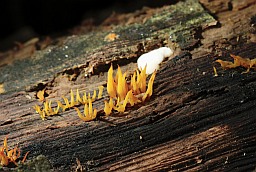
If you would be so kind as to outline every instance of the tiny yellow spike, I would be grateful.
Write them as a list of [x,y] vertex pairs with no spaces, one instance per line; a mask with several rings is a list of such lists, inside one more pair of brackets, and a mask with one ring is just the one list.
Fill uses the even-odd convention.
[[9,163],[8,155],[7,157],[5,152],[9,153],[8,152],[7,137],[7,135],[4,140],[3,146],[5,147],[0,147],[0,165],[5,166],[7,166]]
[[40,107],[37,105],[33,106],[33,108],[34,108],[36,112],[40,114],[42,112]]
[[125,110],[125,108],[123,104],[119,104],[115,109],[116,110],[119,112],[123,113]]
[[109,105],[112,109],[114,107],[114,103],[112,98],[111,97],[109,101]]
[[248,69],[250,66],[251,60],[248,58],[242,58],[242,57],[231,54],[230,55],[234,60],[234,67],[242,66]]
[[44,120],[46,119],[46,111],[45,113],[44,109],[40,115],[41,119]]
[[119,112],[124,112],[125,110],[126,103],[123,103],[126,101],[120,101],[120,100],[119,96],[117,100],[116,106],[113,107],[113,109]]
[[112,110],[114,107],[113,99],[111,97],[108,103],[106,100],[104,101],[105,105],[104,107],[104,111],[107,116],[111,114]]
[[236,64],[233,63],[229,61],[225,61],[218,59],[214,61],[219,63],[220,63],[220,64],[223,69],[228,69],[236,67]]
[[50,117],[50,111],[49,113],[50,108],[49,110],[49,104],[47,100],[44,102],[44,109],[43,109],[48,117],[49,115]]
[[139,70],[136,70],[137,80],[136,81],[136,85],[137,89],[136,90],[136,94],[140,94],[141,92],[140,87],[141,83],[141,79],[140,75]]
[[75,107],[74,107],[78,114],[79,118],[86,122],[90,121],[96,118],[97,114],[97,110],[96,109],[92,110],[92,103],[90,99],[89,101],[89,108],[87,103],[86,105],[85,103],[84,110],[84,115],[82,115],[79,109]]
[[98,88],[99,90],[97,99],[101,99],[102,97],[104,86],[99,86]]
[[116,84],[113,78],[113,67],[111,63],[111,66],[108,71],[108,75],[107,86],[107,91],[110,97],[114,98],[115,96],[116,98]]
[[97,114],[97,110],[95,109],[93,109],[92,104],[92,100],[89,100],[89,118],[92,120],[96,118]]
[[66,109],[66,105],[65,107],[58,99],[57,101],[58,107],[62,108],[63,113]]
[[214,76],[217,77],[218,75],[216,67],[213,66]]
[[3,166],[7,166],[9,164],[8,157],[3,153],[5,152],[0,152],[1,159],[0,164]]
[[[249,70],[251,68],[252,68],[255,69],[256,63],[256,58],[255,59],[251,59],[250,62]],[[253,67],[254,67],[254,68],[253,68]]]
[[72,107],[71,106],[67,98],[63,96],[62,97],[65,103],[65,109]]
[[122,101],[124,100],[126,95],[128,91],[128,87],[125,79],[126,75],[126,73],[123,74],[125,75],[123,75],[119,66],[118,67],[118,73],[117,71],[118,75],[117,90],[118,98],[119,96],[121,102]]
[[2,145],[4,145],[4,149],[8,152],[8,148],[7,139],[7,135],[4,140],[4,144]]
[[48,102],[47,99],[44,103],[44,110],[47,111],[49,110],[48,106]]
[[126,81],[126,73],[127,75],[126,71],[123,76],[123,81],[124,91],[123,95],[124,93],[124,97],[128,92],[128,85]]
[[138,89],[136,81],[136,73],[135,71],[131,79],[131,86],[134,93],[136,94],[138,91],[137,92]]
[[90,91],[88,94],[88,102],[89,104],[89,100],[91,99]]
[[83,99],[83,104],[87,104],[88,102],[87,95],[86,97],[86,92],[84,92]]
[[122,104],[124,107],[124,111],[125,109],[125,108],[129,100],[129,96],[131,92],[132,94],[132,90],[130,90],[127,94]]
[[44,95],[45,91],[45,89],[41,90],[37,92],[37,97],[38,97],[40,101],[44,101],[45,99]]
[[148,87],[146,93],[143,95],[142,100],[143,101],[147,100],[145,99],[151,96],[153,92],[153,83],[156,75],[156,71],[155,71],[150,78],[148,83]]
[[92,95],[91,101],[94,102],[96,98],[97,94],[96,95],[96,90],[94,90],[93,97]]
[[104,111],[106,115],[106,116],[110,115],[112,111],[112,109],[107,101],[105,99],[104,104],[105,102]]
[[76,103],[79,104],[79,103],[83,104],[83,101],[80,96],[79,90],[77,88],[76,93]]
[[89,109],[88,104],[86,104],[84,110],[84,120],[85,122],[90,121],[92,120],[89,113]]
[[137,97],[133,95],[132,91],[130,90],[127,94],[129,104],[132,106],[134,106],[134,104],[141,103],[141,102]]
[[12,149],[9,151],[8,150],[7,157],[10,158],[13,156],[15,149],[16,148]]
[[16,146],[14,149],[13,148],[11,153],[9,153],[10,151],[8,153],[8,157],[10,160],[12,162],[16,164],[16,162],[15,162],[20,156],[20,149]]
[[54,113],[54,112],[51,106],[52,101],[50,99],[49,104],[48,106],[50,115],[53,115]]
[[40,110],[42,109],[37,105],[36,105],[33,107],[40,116],[42,120],[45,120],[45,110],[44,109]]
[[146,91],[146,80],[147,76],[146,73],[146,65],[143,70],[141,72],[139,78],[140,76],[140,89],[141,93],[147,92]]
[[88,112],[89,116],[93,114],[92,101],[92,99],[89,99],[89,114]]
[[70,95],[70,107],[74,107],[75,105],[74,94],[72,89],[71,88]]
[[54,114],[58,114],[59,112],[60,106],[58,104],[56,109],[55,107],[54,110]]
[[122,78],[122,72],[120,66],[118,64],[117,77],[117,81],[119,81],[119,77]]
[[29,153],[29,151],[28,151],[23,158],[24,159],[20,162],[24,163]]
[[60,107],[60,105],[57,100],[57,108],[52,108],[51,105],[51,100],[49,103],[49,110],[51,115],[55,115],[58,114]]
[[88,117],[89,113],[89,109],[88,104],[85,104],[84,107],[84,113],[85,117],[89,118]]

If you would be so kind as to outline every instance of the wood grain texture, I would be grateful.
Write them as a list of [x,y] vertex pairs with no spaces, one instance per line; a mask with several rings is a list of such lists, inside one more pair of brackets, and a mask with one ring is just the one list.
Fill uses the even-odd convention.
[[[236,54],[246,57],[252,58],[256,57],[256,44],[245,36],[254,34],[255,25],[250,29],[244,30],[248,25],[242,25],[238,30],[241,36],[240,40],[232,39],[237,37],[237,32],[231,32],[229,41],[220,43],[222,26],[204,30],[197,29],[206,23],[197,25],[183,32],[192,31],[190,37],[195,39],[190,42],[181,42],[185,39],[177,39],[182,50],[174,59],[165,61],[158,72],[154,84],[154,91],[151,99],[143,104],[130,108],[123,114],[108,117],[104,117],[102,111],[104,104],[103,100],[95,101],[93,106],[100,110],[98,120],[85,123],[78,118],[76,112],[72,109],[53,117],[43,122],[31,107],[39,102],[33,96],[35,92],[20,90],[1,95],[0,108],[0,134],[2,139],[7,134],[11,146],[18,142],[21,146],[22,152],[30,151],[28,159],[33,159],[40,154],[45,155],[51,164],[54,171],[75,171],[77,166],[76,157],[80,162],[84,169],[90,171],[251,171],[255,169],[256,163],[256,123],[255,113],[256,109],[256,72],[252,71],[247,74],[241,74],[245,69],[241,68],[226,70],[221,69],[219,65],[214,63],[216,57],[230,60],[229,53]],[[136,57],[148,49],[165,45],[164,40],[165,31],[161,36],[144,42],[139,38],[133,39],[128,37],[119,42],[103,46],[85,57],[78,55],[80,59],[76,68],[71,66],[75,63],[70,59],[69,67],[56,65],[60,72],[54,71],[44,85],[49,94],[48,98],[55,100],[60,99],[60,95],[68,94],[70,88],[91,91],[97,86],[106,84],[106,73],[110,63],[121,64],[122,70],[133,71],[136,66]],[[196,38],[199,31],[202,35],[213,30],[217,37],[216,44],[211,46],[217,50],[205,54],[198,43],[203,38]],[[215,6],[208,5],[207,10],[214,9],[217,15],[224,11],[237,14],[231,9],[226,11],[221,4],[229,4],[229,1],[215,1]],[[241,13],[249,14],[248,10],[252,10],[255,3],[248,2],[248,6],[236,9]],[[94,65],[94,73],[87,77],[83,77],[87,72],[80,72],[90,65]],[[254,16],[244,18],[240,15],[241,20],[244,19],[249,24]],[[217,67],[219,77],[214,77],[213,66]],[[125,52],[119,47],[128,46],[130,50]],[[132,31],[133,26],[128,26],[128,33],[140,31]],[[209,41],[213,38],[206,35],[203,39]],[[195,59],[194,56],[199,52],[204,54]],[[176,6],[169,7],[176,10],[182,2]],[[74,80],[69,78],[77,73]],[[158,33],[166,28],[159,28]],[[107,98],[105,91],[103,99]],[[82,63],[84,59],[89,63]]]

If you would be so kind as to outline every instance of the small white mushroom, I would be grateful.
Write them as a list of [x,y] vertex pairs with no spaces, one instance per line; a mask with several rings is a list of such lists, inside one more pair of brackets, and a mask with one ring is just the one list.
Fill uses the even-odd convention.
[[147,66],[146,73],[148,74],[152,74],[154,71],[159,69],[159,64],[163,61],[165,57],[168,57],[172,55],[174,51],[169,48],[165,47],[161,47],[161,48],[156,49],[144,54],[139,57],[137,61],[138,67],[141,70],[145,68],[145,66]]

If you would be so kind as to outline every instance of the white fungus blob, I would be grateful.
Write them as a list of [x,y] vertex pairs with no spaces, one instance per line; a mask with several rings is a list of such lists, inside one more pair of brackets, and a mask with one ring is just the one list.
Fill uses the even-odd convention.
[[139,57],[137,61],[138,67],[140,70],[144,69],[147,64],[146,74],[152,74],[154,71],[159,69],[159,64],[163,61],[165,57],[168,57],[173,54],[173,50],[172,50],[169,48],[165,47],[161,47],[161,48],[156,49],[144,54]]

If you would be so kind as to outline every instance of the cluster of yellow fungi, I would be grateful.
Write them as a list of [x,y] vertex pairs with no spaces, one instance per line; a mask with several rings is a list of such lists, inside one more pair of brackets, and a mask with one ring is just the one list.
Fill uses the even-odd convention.
[[[113,68],[112,64],[108,71],[107,88],[107,92],[109,96],[109,100],[104,101],[105,105],[104,110],[106,116],[109,116],[112,112],[114,110],[118,112],[124,112],[127,106],[133,106],[136,104],[143,102],[148,99],[152,95],[153,89],[153,83],[155,78],[156,72],[154,72],[148,82],[148,86],[146,83],[147,76],[146,71],[146,66],[142,71],[136,70],[133,74],[129,83],[126,79],[126,72],[123,74],[119,66],[115,77],[113,77]],[[56,101],[57,107],[52,109],[52,102],[47,100],[43,103],[43,107],[41,110],[40,106],[36,105],[33,107],[43,120],[45,120],[47,116],[57,115],[61,108],[63,113],[67,109],[74,108],[77,112],[79,117],[84,121],[90,121],[96,118],[97,114],[97,110],[92,108],[92,103],[97,99],[101,99],[104,87],[100,85],[98,93],[98,97],[95,89],[92,98],[89,92],[87,95],[86,93],[81,97],[79,92],[80,91],[76,90],[76,97],[71,89],[70,96],[70,102],[66,97],[62,96],[64,103],[63,105],[59,100]],[[84,104],[84,116],[76,106],[82,105],[80,104]]]
[[156,72],[154,72],[149,80],[148,85],[147,87],[146,83],[146,79],[147,77],[146,70],[146,66],[140,73],[137,69],[134,73],[131,78],[131,81],[129,82],[126,81],[126,73],[122,74],[120,67],[118,65],[118,70],[116,74],[115,78],[113,78],[113,69],[112,64],[108,72],[107,91],[110,97],[109,101],[104,100],[105,104],[104,111],[106,115],[110,115],[113,109],[119,112],[124,112],[127,105],[133,106],[136,104],[143,102],[152,95],[153,87],[153,83],[155,78]]
[[231,54],[230,55],[234,60],[234,62],[228,61],[224,61],[219,59],[215,61],[219,63],[220,63],[221,67],[224,69],[229,69],[239,67],[240,67],[240,66],[248,69],[244,72],[242,73],[247,73],[252,69],[256,70],[256,59],[242,58],[242,57]]
[[[87,95],[85,91],[82,97],[81,97],[78,88],[76,92],[76,97],[75,97],[72,89],[70,92],[70,101],[64,96],[62,96],[62,98],[64,102],[64,104],[60,103],[62,102],[58,100],[55,102],[57,103],[57,107],[56,108],[52,108],[52,101],[50,100],[51,101],[46,100],[43,104],[43,108],[41,110],[40,106],[36,105],[33,107],[40,116],[42,120],[45,120],[47,116],[52,116],[58,114],[59,114],[60,109],[61,109],[63,113],[67,109],[75,108],[75,109],[80,112],[77,114],[81,114],[80,111],[74,106],[78,106],[82,104],[85,105],[85,110],[87,106],[88,108],[88,103],[90,108],[91,107],[93,102],[97,99],[103,98],[102,97],[102,95],[104,87],[103,86],[99,86],[98,97],[95,89],[91,98],[91,96],[89,92]],[[92,114],[90,114],[86,113],[91,111],[84,111],[85,115],[88,116]],[[84,120],[84,118],[82,118],[82,115],[79,115],[80,118]]]
[[[12,149],[8,150],[7,139],[7,137],[5,137],[3,144],[3,146],[0,146],[0,162],[1,166],[6,166],[10,163],[12,163],[16,165],[16,166],[18,165],[16,161],[20,156],[20,150],[17,146]],[[27,152],[24,157],[22,161],[20,162],[24,163],[29,152]]]

